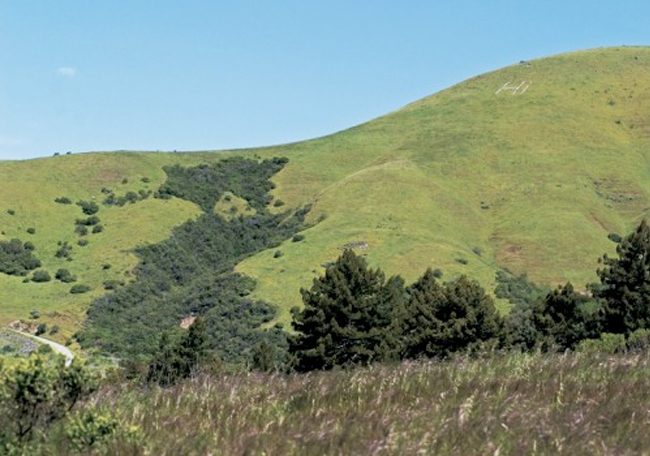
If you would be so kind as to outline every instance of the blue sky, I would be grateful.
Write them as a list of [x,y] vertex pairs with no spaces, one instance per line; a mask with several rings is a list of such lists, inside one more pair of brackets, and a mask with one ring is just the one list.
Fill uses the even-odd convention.
[[470,77],[524,60],[585,48],[622,45],[650,45],[650,3],[646,0],[497,1],[267,0],[174,0],[0,0],[0,160],[48,156],[54,153],[114,150],[216,150],[278,144],[325,135],[373,119]]

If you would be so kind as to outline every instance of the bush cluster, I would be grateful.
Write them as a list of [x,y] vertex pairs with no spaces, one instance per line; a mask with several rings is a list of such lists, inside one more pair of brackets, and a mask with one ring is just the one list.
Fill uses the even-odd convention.
[[[162,194],[178,196],[194,201],[206,210],[204,214],[174,229],[170,238],[157,244],[137,249],[140,262],[135,271],[135,281],[123,285],[108,280],[104,286],[111,291],[93,302],[89,310],[87,329],[80,336],[82,345],[99,347],[124,359],[150,357],[159,352],[160,332],[178,326],[181,320],[191,314],[202,315],[208,329],[208,345],[223,361],[235,363],[250,363],[255,350],[264,342],[286,354],[286,337],[282,331],[260,331],[259,326],[274,319],[277,310],[269,303],[249,298],[255,281],[234,272],[234,266],[244,258],[262,250],[275,247],[303,228],[307,209],[273,215],[264,204],[271,199],[267,193],[273,186],[268,180],[286,161],[281,159],[260,162],[241,159],[228,159],[220,163],[189,168],[166,168],[168,179],[161,189]],[[253,213],[226,218],[212,211],[212,202],[220,198],[210,192],[231,193],[246,197],[248,204],[258,209]],[[194,184],[203,178],[205,188]]]
[[87,285],[83,284],[76,284],[71,287],[70,292],[72,294],[80,294],[85,293],[91,291],[91,287]]
[[34,249],[34,245],[28,242],[23,244],[22,240],[16,239],[12,239],[9,241],[0,241],[0,273],[4,273],[9,275],[26,276],[29,271],[39,268],[42,262],[33,254]]
[[109,206],[116,206],[121,207],[127,204],[132,204],[145,199],[149,198],[153,193],[149,190],[140,189],[138,192],[133,191],[129,191],[121,196],[116,196],[115,193],[111,192],[108,195],[104,200],[102,204]]
[[211,164],[204,164],[196,167],[184,168],[178,165],[164,168],[168,176],[167,180],[154,195],[161,198],[177,197],[191,201],[200,206],[206,213],[210,213],[223,194],[228,191],[237,196],[247,201],[251,207],[258,211],[264,210],[271,202],[272,198],[269,193],[274,187],[269,178],[282,169],[289,160],[285,158],[275,158],[259,162],[241,157],[233,157]]
[[59,247],[55,253],[55,257],[58,258],[65,258],[69,260],[71,260],[72,259],[71,254],[73,248],[69,245],[67,241],[59,241],[58,244]]
[[76,204],[81,207],[83,213],[89,216],[91,216],[95,214],[99,211],[99,206],[94,202],[90,202],[82,200],[81,200],[76,203]]
[[67,205],[72,204],[72,202],[69,198],[65,197],[57,197],[54,201],[59,204],[62,204]]

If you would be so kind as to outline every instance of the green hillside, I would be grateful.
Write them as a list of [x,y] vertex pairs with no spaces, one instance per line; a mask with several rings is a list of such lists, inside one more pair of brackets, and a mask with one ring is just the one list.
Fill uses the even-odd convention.
[[[319,221],[304,233],[305,239],[262,252],[240,263],[237,270],[258,280],[255,296],[276,303],[282,311],[280,319],[288,322],[288,308],[300,303],[299,287],[309,285],[325,263],[334,260],[345,246],[354,246],[374,264],[412,281],[428,267],[442,268],[447,279],[466,272],[492,290],[498,268],[527,273],[535,282],[556,283],[571,280],[579,287],[594,279],[598,255],[615,250],[608,233],[626,234],[650,207],[650,48],[626,47],[576,52],[518,64],[474,78],[373,121],[327,137],[289,145],[224,153],[100,153],[60,156],[20,162],[0,162],[0,241],[15,238],[34,243],[35,253],[52,276],[58,268],[66,268],[92,290],[84,294],[69,294],[72,283],[23,283],[24,278],[0,274],[0,324],[27,318],[33,309],[41,312],[40,322],[61,326],[60,338],[67,337],[80,326],[90,300],[104,293],[104,280],[130,281],[137,258],[132,251],[136,246],[158,242],[169,236],[172,228],[200,214],[200,208],[187,200],[146,198],[120,207],[101,205],[109,191],[117,197],[133,192],[156,191],[165,180],[164,165],[192,166],[233,154],[256,158],[287,157],[290,163],[274,177],[274,198],[286,203],[276,211],[312,203],[311,222]],[[84,236],[89,245],[79,247],[74,220],[85,217],[79,206],[54,203],[59,197],[98,202],[103,232]],[[54,257],[61,241],[71,244],[73,261]]]
[[580,286],[594,279],[598,256],[615,248],[606,236],[611,232],[625,234],[647,211],[650,186],[650,48],[614,48],[578,52],[517,64],[492,73],[478,76],[367,124],[328,137],[283,148],[292,161],[279,175],[276,197],[293,204],[307,200],[314,203],[312,217],[328,217],[307,232],[304,243],[286,243],[280,260],[271,260],[271,252],[254,257],[240,265],[240,270],[260,280],[259,295],[272,297],[276,302],[296,304],[298,285],[308,285],[319,265],[336,257],[345,244],[366,241],[369,260],[411,281],[428,266],[441,267],[447,278],[463,272],[478,278],[491,289],[496,268],[505,267],[545,284],[570,280]]

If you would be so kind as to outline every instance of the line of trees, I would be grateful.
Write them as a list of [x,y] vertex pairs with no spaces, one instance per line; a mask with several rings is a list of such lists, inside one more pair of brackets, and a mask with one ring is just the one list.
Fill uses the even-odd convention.
[[296,370],[304,371],[383,361],[424,357],[445,357],[454,352],[478,346],[498,337],[502,323],[492,299],[477,282],[463,276],[456,280],[441,284],[432,270],[428,270],[414,283],[406,288],[402,277],[394,276],[387,279],[381,270],[369,268],[364,258],[356,255],[352,250],[346,250],[326,271],[324,276],[314,280],[311,290],[301,290],[304,306],[302,310],[292,308],[294,336],[290,338],[290,352],[294,356]]
[[365,260],[348,249],[326,271],[324,276],[315,279],[310,290],[301,290],[305,308],[292,310],[294,335],[290,337],[289,349],[298,370],[305,371],[381,361],[430,357],[444,358],[456,352],[481,348],[563,350],[576,349],[583,341],[597,339],[609,334],[619,335],[624,340],[639,340],[639,333],[647,334],[650,329],[650,229],[644,219],[633,232],[618,244],[616,259],[604,255],[600,261],[605,266],[597,271],[601,283],[588,285],[588,293],[578,293],[570,282],[543,295],[536,286],[521,287],[516,292],[516,305],[505,318],[497,312],[492,299],[477,282],[464,276],[450,282],[440,283],[436,273],[428,269],[413,285],[405,286],[402,277],[394,276],[387,279],[381,269],[370,269]]

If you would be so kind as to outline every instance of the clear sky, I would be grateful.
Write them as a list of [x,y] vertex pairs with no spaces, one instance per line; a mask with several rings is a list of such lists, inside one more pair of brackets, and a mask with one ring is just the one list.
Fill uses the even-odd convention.
[[56,153],[113,150],[213,150],[271,145],[321,136],[368,121],[473,76],[524,60],[586,48],[623,45],[650,45],[650,1],[646,0],[439,0],[182,0],[0,0],[0,160],[48,156]]

